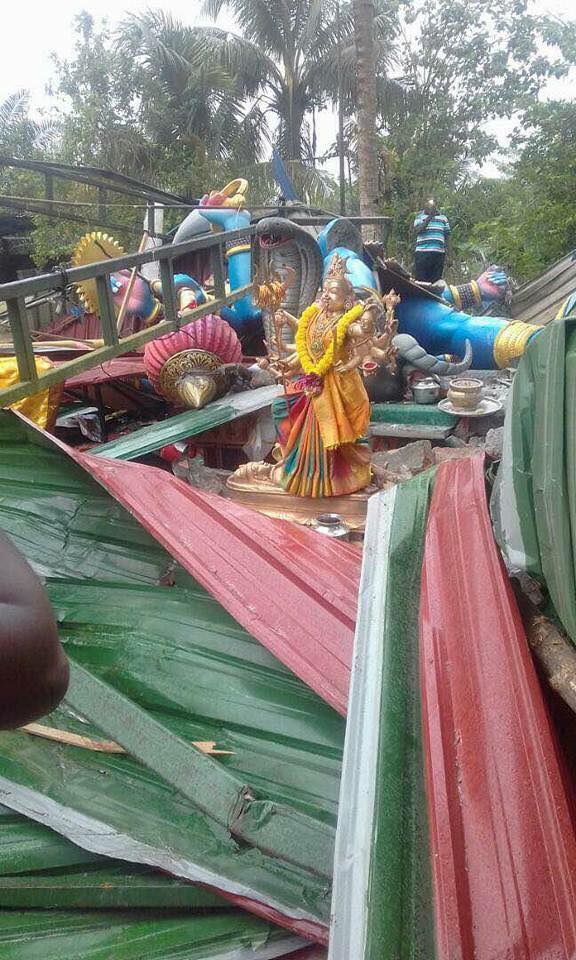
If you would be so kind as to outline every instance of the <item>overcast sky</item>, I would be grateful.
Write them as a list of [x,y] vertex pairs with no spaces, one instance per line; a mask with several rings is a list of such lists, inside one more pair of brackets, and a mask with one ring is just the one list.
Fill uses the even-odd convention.
[[[170,12],[184,22],[198,24],[202,22],[199,13],[203,4],[194,0],[86,0],[5,0],[2,11],[2,54],[0,76],[0,101],[19,88],[30,89],[35,105],[46,103],[44,95],[45,87],[52,75],[50,53],[55,52],[62,56],[70,55],[74,43],[72,21],[75,14],[86,8],[96,19],[105,17],[111,22],[121,20],[126,12],[138,12],[151,8],[160,8]],[[532,0],[534,12],[553,14],[569,20],[575,16],[574,0]],[[332,118],[327,118],[320,133],[319,151],[335,138]],[[556,83],[550,91],[551,95],[573,97],[574,83]],[[499,124],[498,129],[500,139],[505,143],[508,126]]]

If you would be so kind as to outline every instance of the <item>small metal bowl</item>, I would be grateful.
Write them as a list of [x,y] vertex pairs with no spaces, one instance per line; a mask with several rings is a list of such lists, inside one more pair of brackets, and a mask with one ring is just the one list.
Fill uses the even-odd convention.
[[341,516],[334,514],[320,514],[315,519],[313,524],[316,531],[322,534],[333,538],[348,539],[350,530],[348,526]]
[[432,404],[437,402],[440,396],[440,385],[430,378],[426,378],[416,382],[412,387],[412,393],[414,401],[419,404]]

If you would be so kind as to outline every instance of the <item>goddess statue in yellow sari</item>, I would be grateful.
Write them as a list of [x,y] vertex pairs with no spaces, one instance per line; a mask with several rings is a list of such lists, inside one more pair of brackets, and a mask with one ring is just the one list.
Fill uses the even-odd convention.
[[278,436],[281,459],[275,464],[247,464],[239,468],[231,479],[231,486],[253,481],[269,481],[293,495],[314,498],[343,496],[364,489],[371,481],[370,448],[362,441],[366,434],[370,416],[370,405],[358,367],[393,360],[389,352],[392,330],[381,336],[376,335],[375,313],[382,308],[373,300],[363,303],[356,302],[353,289],[346,277],[346,261],[335,255],[323,285],[321,299],[305,310],[299,320],[284,311],[278,311],[277,318],[282,325],[289,325],[295,332],[294,350],[287,358],[273,357],[267,364],[286,384],[288,377],[296,377],[287,384],[287,415],[280,425]]

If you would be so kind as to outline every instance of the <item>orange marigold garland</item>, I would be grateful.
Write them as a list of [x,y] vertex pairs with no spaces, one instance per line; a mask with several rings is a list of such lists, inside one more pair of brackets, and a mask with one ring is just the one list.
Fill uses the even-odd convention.
[[[318,361],[314,361],[308,352],[307,343],[307,335],[309,324],[318,315],[320,308],[317,304],[313,304],[301,314],[295,339],[298,356],[302,368],[306,374],[314,374],[320,377],[325,376],[333,365],[335,348],[333,338],[322,356]],[[364,308],[364,304],[357,304],[341,316],[336,325],[336,348],[340,348],[344,341],[349,325],[362,315]]]

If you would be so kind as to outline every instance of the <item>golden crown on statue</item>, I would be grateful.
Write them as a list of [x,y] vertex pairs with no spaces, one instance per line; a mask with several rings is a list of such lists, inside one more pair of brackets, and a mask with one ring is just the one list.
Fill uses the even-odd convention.
[[325,277],[325,281],[330,280],[347,280],[347,258],[343,257],[339,254],[335,253],[330,263],[330,265]]

